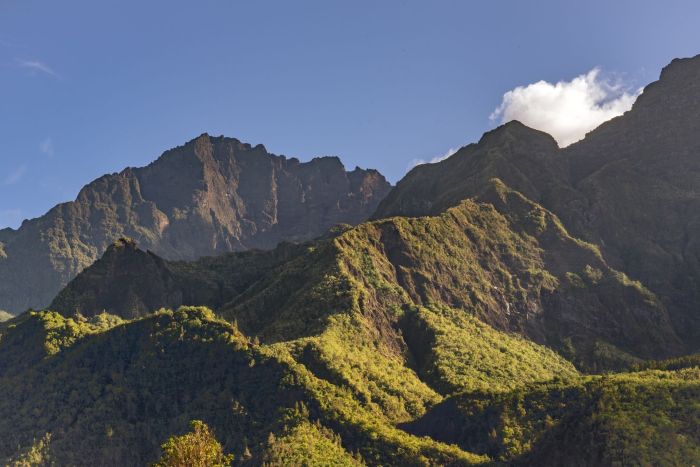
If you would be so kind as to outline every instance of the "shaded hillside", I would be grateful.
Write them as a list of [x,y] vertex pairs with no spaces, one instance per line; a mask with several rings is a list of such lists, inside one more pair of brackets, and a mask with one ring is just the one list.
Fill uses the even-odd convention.
[[591,377],[533,385],[504,393],[467,393],[449,398],[433,408],[421,419],[403,426],[407,431],[439,440],[516,465],[556,466],[567,465],[693,465],[700,460],[700,405],[700,368],[668,372],[659,371]]
[[549,135],[526,127],[518,122],[511,122],[485,135],[478,143],[463,148],[447,160],[414,168],[379,206],[373,217],[437,214],[467,198],[489,201],[483,196],[492,178],[497,177],[507,186],[556,214],[572,235],[598,246],[610,266],[626,273],[656,294],[669,311],[675,330],[685,341],[689,351],[696,351],[700,335],[700,314],[696,311],[700,298],[700,139],[700,56],[691,59],[675,60],[662,71],[660,80],[647,87],[629,112],[602,125],[580,142],[561,150]]
[[52,302],[49,308],[69,315],[77,312],[89,317],[104,312],[128,318],[139,317],[162,308],[176,308],[182,305],[204,305],[214,308],[218,308],[244,291],[272,268],[304,253],[305,247],[284,242],[276,248],[268,251],[257,250],[235,253],[230,253],[215,257],[205,257],[192,262],[166,261],[153,253],[140,250],[133,239],[121,239],[108,247],[103,256],[82,272],[63,289]]
[[24,222],[18,230],[5,229],[0,232],[0,308],[19,313],[28,308],[46,306],[59,290],[79,272],[100,257],[109,245],[124,235],[137,239],[141,245],[168,259],[192,259],[203,256],[255,248],[270,249],[283,240],[295,242],[315,238],[337,223],[356,224],[366,219],[391,187],[377,171],[358,169],[347,173],[338,158],[318,158],[305,163],[268,153],[262,145],[252,147],[233,138],[211,137],[205,134],[179,147],[168,151],[147,167],[126,169],[120,173],[103,176],[83,188],[75,201],[56,206],[42,217]]
[[465,199],[477,197],[490,188],[492,178],[498,178],[511,189],[518,191],[532,201],[546,205],[561,197],[565,199],[578,196],[568,183],[568,171],[564,159],[558,156],[558,145],[550,135],[530,128],[517,121],[512,121],[483,135],[479,142],[462,148],[449,158],[437,163],[419,165],[409,172],[380,204],[372,218],[382,218],[394,216],[417,216],[437,214]]

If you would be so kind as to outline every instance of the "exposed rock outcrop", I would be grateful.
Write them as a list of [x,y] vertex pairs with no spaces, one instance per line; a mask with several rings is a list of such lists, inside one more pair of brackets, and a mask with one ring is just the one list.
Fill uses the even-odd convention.
[[144,168],[128,168],[117,174],[105,175],[83,188],[75,201],[58,205],[42,217],[24,222],[18,230],[4,229],[0,233],[0,309],[18,313],[30,307],[44,307],[68,281],[102,255],[111,243],[123,236],[134,238],[143,247],[167,259],[193,259],[203,256],[255,248],[270,249],[282,241],[304,241],[321,235],[329,228],[340,223],[356,224],[366,219],[390,189],[390,185],[378,171],[357,168],[347,173],[338,157],[317,158],[305,163],[268,153],[262,145],[252,147],[235,139],[204,134],[182,146],[165,152],[158,160]]

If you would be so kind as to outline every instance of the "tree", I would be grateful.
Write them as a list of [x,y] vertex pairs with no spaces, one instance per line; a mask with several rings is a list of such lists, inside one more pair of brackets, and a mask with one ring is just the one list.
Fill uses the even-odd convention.
[[6,465],[13,467],[37,467],[51,464],[49,449],[51,440],[51,433],[47,433],[40,439],[35,441],[26,451],[20,452],[16,458],[8,461]]
[[212,431],[203,421],[193,420],[190,424],[192,431],[180,436],[172,436],[161,447],[163,451],[163,457],[152,467],[226,467],[230,465],[234,458],[233,454],[225,455],[221,445],[216,439]]

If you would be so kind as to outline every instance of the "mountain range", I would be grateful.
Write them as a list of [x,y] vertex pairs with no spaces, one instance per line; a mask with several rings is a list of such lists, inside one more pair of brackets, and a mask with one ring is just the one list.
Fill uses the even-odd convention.
[[[551,136],[514,121],[493,130],[443,161],[414,167],[393,189],[375,170],[346,172],[338,159],[324,158],[305,163],[275,156],[232,139],[202,136],[165,154],[150,166],[105,177],[86,187],[76,200],[1,236],[6,257],[0,263],[1,306],[16,311],[33,303],[48,305],[44,311],[29,311],[0,324],[0,456],[7,465],[36,458],[48,465],[143,465],[156,461],[167,437],[186,433],[191,420],[205,421],[236,465],[696,465],[700,457],[700,58],[673,60],[624,115],[607,122],[570,147],[560,148]],[[21,279],[46,287],[43,296],[33,295],[18,285]],[[26,255],[26,274],[17,265]]]
[[40,218],[25,221],[18,230],[0,229],[0,308],[15,313],[31,308],[44,308],[70,279],[101,256],[109,245],[123,236],[133,237],[143,246],[169,259],[193,259],[203,256],[255,248],[273,248],[280,240],[299,241],[313,239],[338,223],[359,223],[371,215],[378,203],[389,191],[390,185],[377,171],[358,169],[347,173],[337,157],[321,157],[302,164],[298,159],[269,154],[262,145],[252,147],[235,139],[204,134],[182,146],[167,151],[157,160],[144,168],[128,168],[117,174],[106,175],[85,186],[74,201],[58,205]]

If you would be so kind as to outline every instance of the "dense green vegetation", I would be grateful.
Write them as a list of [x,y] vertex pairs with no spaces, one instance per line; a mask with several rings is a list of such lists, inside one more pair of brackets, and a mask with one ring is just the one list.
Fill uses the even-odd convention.
[[[0,401],[0,432],[6,434],[0,441],[0,454],[7,459],[32,449],[38,439],[51,434],[48,456],[59,465],[136,465],[157,460],[160,444],[172,434],[185,432],[190,419],[202,420],[214,430],[225,451],[233,453],[241,462],[259,463],[266,459],[316,455],[312,445],[307,453],[290,452],[286,445],[292,437],[317,436],[319,445],[336,444],[340,436],[343,448],[354,454],[348,457],[374,463],[401,462],[411,464],[433,461],[471,463],[483,458],[428,439],[416,438],[394,427],[388,420],[355,399],[349,391],[319,378],[300,365],[276,350],[254,344],[230,324],[215,317],[211,311],[199,308],[184,308],[175,312],[163,310],[151,316],[77,339],[64,341],[56,353],[46,353],[39,359],[0,375],[0,388],[6,396]],[[1,345],[14,340],[13,334],[22,332],[34,321],[52,320],[53,313],[41,312],[5,331]],[[51,340],[50,333],[43,331],[44,339]]]
[[90,319],[86,319],[79,315],[72,317],[65,317],[55,312],[38,312],[32,311],[23,314],[12,320],[5,322],[0,328],[0,375],[22,370],[40,362],[47,357],[57,354],[63,349],[72,345],[77,341],[88,335],[100,333],[122,323],[122,319],[116,316],[104,314],[96,315]]
[[424,418],[406,426],[409,431],[418,434],[428,434],[436,439],[459,444],[462,448],[488,455],[495,459],[533,465],[693,465],[700,457],[700,367],[675,372],[649,371],[638,373],[585,377],[572,380],[533,384],[503,393],[481,391],[456,395],[431,410]]
[[228,467],[235,457],[231,455],[224,454],[221,444],[217,441],[212,431],[204,422],[194,419],[191,423],[191,431],[180,436],[173,436],[161,446],[163,454],[160,460],[153,465],[153,467]]
[[[386,346],[368,343],[355,322],[356,340],[348,340],[351,323],[335,315],[322,335],[259,345],[205,308],[184,308],[126,322],[104,315],[98,320],[75,321],[50,312],[34,312],[4,328],[0,347],[4,360],[19,362],[0,374],[0,388],[6,396],[0,400],[0,455],[11,465],[41,465],[46,458],[57,464],[143,465],[160,457],[165,464],[192,446],[194,437],[213,449],[218,442],[222,453],[233,453],[236,464],[377,465],[479,464],[493,460],[539,465],[647,464],[662,459],[664,464],[686,465],[700,457],[700,371],[695,360],[663,364],[687,367],[676,371],[647,370],[642,372],[601,376],[579,376],[573,366],[552,351],[517,336],[509,336],[458,310],[447,308],[416,308],[405,310],[401,324],[408,334],[430,339],[409,345],[411,355],[425,345],[425,361],[417,362],[409,355],[377,355],[377,351],[387,352]],[[12,343],[31,333],[50,344],[30,361],[20,361]],[[215,440],[202,430],[187,431],[191,419],[202,420],[217,435]],[[159,446],[170,437],[163,450]]]
[[305,249],[301,246],[284,243],[274,250],[265,252],[255,250],[238,253],[230,253],[215,257],[205,257],[193,262],[167,262],[152,253],[139,250],[133,240],[124,238],[111,245],[100,260],[84,271],[56,296],[49,308],[67,315],[79,312],[87,316],[104,311],[128,318],[139,317],[163,307],[176,308],[181,305],[207,306],[216,309],[240,294],[274,268],[303,253]]
[[[467,390],[498,391],[512,389],[534,381],[543,381],[555,378],[569,379],[579,375],[573,365],[548,348],[536,345],[518,336],[501,333],[459,310],[443,308],[436,312],[426,308],[419,308],[407,313],[405,318],[406,336],[411,345],[419,374],[442,393],[450,393]],[[413,342],[414,337],[421,340]]]
[[665,360],[655,361],[654,360],[641,362],[633,365],[632,369],[636,371],[649,370],[655,369],[658,370],[678,370],[686,368],[700,367],[700,354],[693,354],[679,357]]
[[362,458],[353,456],[342,448],[340,437],[330,430],[317,423],[303,422],[297,425],[287,429],[278,437],[271,435],[268,440],[267,447],[263,457],[263,465],[277,466],[284,465],[303,465],[356,466],[363,465]]
[[133,243],[122,243],[110,248],[104,258],[80,275],[54,301],[51,307],[67,315],[101,309],[128,318],[140,316],[164,306],[207,305],[265,343],[283,342],[325,334],[333,317],[342,314],[364,321],[349,324],[351,334],[364,329],[393,354],[406,352],[403,331],[397,327],[406,309],[416,306],[446,306],[463,311],[499,330],[518,333],[555,349],[583,370],[621,369],[648,358],[663,358],[679,353],[682,346],[670,324],[664,305],[643,286],[608,266],[595,246],[571,237],[556,216],[494,179],[482,192],[491,204],[466,201],[438,216],[418,218],[395,218],[337,230],[333,235],[305,245],[284,244],[269,252],[254,251],[198,260],[192,263],[169,263],[137,249]]

